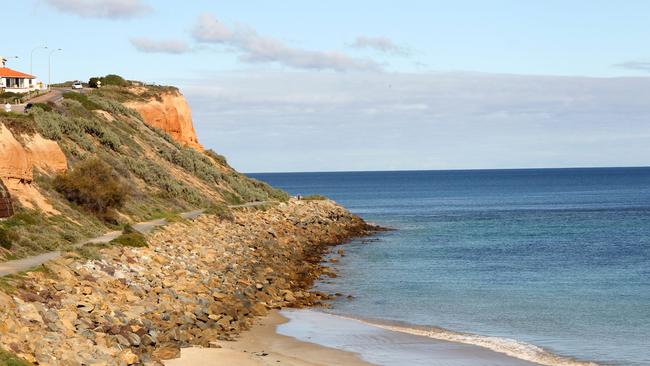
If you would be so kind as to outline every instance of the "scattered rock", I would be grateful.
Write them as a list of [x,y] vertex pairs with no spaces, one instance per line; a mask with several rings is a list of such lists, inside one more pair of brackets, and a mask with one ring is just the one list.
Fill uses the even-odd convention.
[[0,347],[11,350],[29,361],[45,365],[159,365],[159,361],[179,357],[181,346],[220,347],[215,341],[232,341],[240,331],[249,329],[256,317],[266,315],[271,308],[312,306],[332,297],[326,294],[307,290],[322,276],[336,277],[334,270],[323,265],[322,260],[332,246],[368,232],[368,227],[362,220],[330,201],[299,201],[262,210],[248,209],[236,212],[234,222],[211,216],[202,216],[189,223],[171,224],[151,234],[148,248],[111,247],[101,250],[101,259],[87,260],[77,256],[48,262],[47,271],[31,272],[20,283],[20,291],[10,296],[0,292]]

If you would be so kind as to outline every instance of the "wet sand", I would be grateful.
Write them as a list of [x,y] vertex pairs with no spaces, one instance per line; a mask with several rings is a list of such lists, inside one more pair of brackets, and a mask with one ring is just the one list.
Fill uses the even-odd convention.
[[219,342],[220,348],[190,348],[182,350],[181,358],[165,362],[166,366],[196,365],[207,366],[224,366],[228,365],[249,366],[269,365],[318,366],[414,365],[467,366],[533,366],[538,364],[524,361],[480,347],[452,342],[435,340],[425,337],[390,331],[313,310],[289,310],[280,312],[272,312],[249,331],[243,333],[236,342]]
[[427,337],[388,330],[365,323],[313,310],[290,310],[282,311],[282,315],[288,317],[290,321],[278,327],[278,333],[291,336],[303,341],[312,342],[324,346],[356,353],[365,360],[374,364],[390,366],[427,366],[431,365],[442,366],[539,366],[539,364],[522,360],[478,346],[435,339]]
[[289,320],[276,311],[272,311],[267,317],[262,318],[250,331],[244,332],[236,342],[217,342],[223,348],[183,348],[179,359],[165,361],[165,366],[188,366],[192,365],[211,366],[249,366],[272,365],[305,366],[367,366],[372,364],[362,361],[356,354],[301,341],[294,338],[278,334],[276,328]]

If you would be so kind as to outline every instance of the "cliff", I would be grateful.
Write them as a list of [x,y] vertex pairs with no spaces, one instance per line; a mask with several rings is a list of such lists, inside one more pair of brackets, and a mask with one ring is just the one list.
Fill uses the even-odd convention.
[[151,126],[161,129],[169,134],[175,141],[198,150],[202,152],[203,148],[199,143],[194,129],[190,107],[182,94],[175,90],[169,90],[152,98],[141,101],[132,101],[125,103],[126,106],[135,110],[140,114],[145,123]]
[[0,218],[4,218],[12,216],[14,214],[13,205],[10,194],[8,190],[0,178]]
[[47,174],[57,174],[67,170],[67,159],[58,144],[54,141],[43,138],[40,134],[19,134],[17,138],[5,125],[0,123],[0,170],[0,177],[4,182],[10,193],[14,197],[24,206],[30,208],[37,208],[48,213],[58,213],[32,184],[35,167]]
[[201,208],[222,207],[256,201],[286,201],[288,194],[239,173],[228,165],[224,157],[209,150],[204,152],[196,138],[188,105],[176,88],[155,86],[134,87],[130,84],[122,86],[112,85],[79,93],[67,91],[57,103],[35,104],[29,114],[7,113],[0,111],[0,177],[11,194],[17,216],[10,222],[0,222],[0,235],[12,239],[0,247],[0,258],[21,257],[55,249],[67,249],[85,238],[95,236],[130,223],[143,221]]

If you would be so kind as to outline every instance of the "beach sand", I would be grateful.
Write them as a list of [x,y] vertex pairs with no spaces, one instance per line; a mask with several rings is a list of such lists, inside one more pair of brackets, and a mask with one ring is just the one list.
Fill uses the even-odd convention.
[[190,365],[213,366],[233,366],[284,365],[296,366],[379,365],[429,365],[452,366],[531,366],[539,364],[524,361],[480,347],[389,331],[325,313],[311,310],[289,310],[281,312],[274,311],[268,316],[261,319],[251,330],[246,332],[235,342],[218,342],[223,348],[184,348],[179,359],[166,361],[165,366],[183,366]]
[[277,311],[272,311],[269,315],[263,318],[249,331],[243,332],[240,338],[234,342],[217,342],[223,348],[186,348],[181,350],[181,358],[165,361],[165,366],[188,366],[192,365],[211,366],[248,366],[271,365],[306,366],[336,366],[340,365],[361,366],[373,365],[361,360],[356,354],[301,341],[291,337],[281,335],[276,332],[277,326],[289,321]]

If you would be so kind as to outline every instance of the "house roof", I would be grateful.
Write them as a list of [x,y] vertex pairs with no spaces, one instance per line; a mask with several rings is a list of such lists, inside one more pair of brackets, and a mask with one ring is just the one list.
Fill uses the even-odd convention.
[[9,68],[4,67],[0,67],[0,77],[9,77],[18,78],[35,79],[35,77],[31,75],[17,71],[14,70]]

